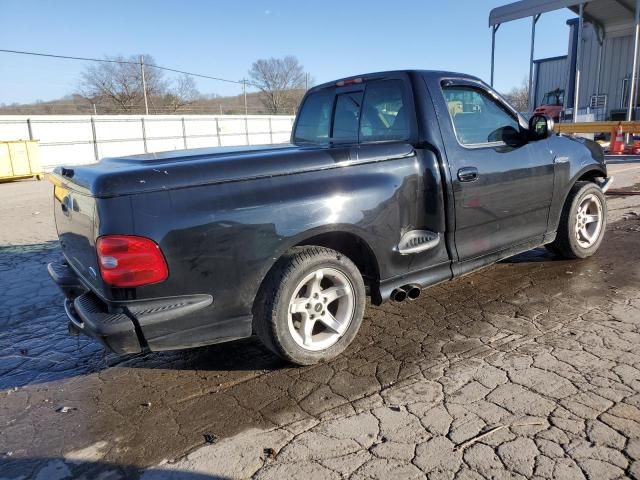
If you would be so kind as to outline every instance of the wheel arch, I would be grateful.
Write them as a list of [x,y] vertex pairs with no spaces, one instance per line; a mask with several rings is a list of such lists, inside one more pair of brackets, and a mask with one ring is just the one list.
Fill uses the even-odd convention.
[[568,197],[571,191],[578,182],[585,181],[597,184],[597,178],[603,178],[607,176],[605,165],[592,163],[584,166],[577,171],[572,173],[571,177],[562,188],[556,186],[556,192],[554,195],[554,200],[549,219],[549,226],[548,231],[553,233],[557,232],[562,213],[566,205]]
[[349,231],[343,230],[328,230],[330,231],[317,232],[312,235],[297,242],[294,246],[309,246],[313,245],[329,248],[343,254],[351,260],[356,266],[360,272],[366,284],[378,281],[380,277],[379,264],[371,246],[361,236]]
[[562,213],[566,205],[570,193],[574,187],[579,182],[589,182],[597,184],[597,178],[603,178],[607,176],[606,168],[602,165],[598,164],[590,164],[585,166],[573,174],[562,190],[558,194],[559,200],[552,209],[552,214],[549,219],[549,232],[557,232]]
[[569,190],[579,181],[586,181],[594,183],[597,183],[596,179],[606,176],[606,172],[604,172],[600,169],[589,167],[588,166],[585,170],[577,175],[576,176]]
[[337,226],[313,229],[300,234],[293,238],[281,247],[268,265],[262,270],[256,298],[258,298],[269,275],[290,248],[305,246],[319,246],[329,248],[343,254],[354,263],[362,275],[365,285],[371,293],[379,288],[380,271],[377,258],[370,244],[360,235],[347,226]]
[[584,167],[574,174],[571,181],[567,185],[563,194],[561,209],[564,209],[569,194],[575,185],[579,182],[586,182],[597,183],[597,178],[602,178],[606,177],[606,169],[602,166],[592,164]]

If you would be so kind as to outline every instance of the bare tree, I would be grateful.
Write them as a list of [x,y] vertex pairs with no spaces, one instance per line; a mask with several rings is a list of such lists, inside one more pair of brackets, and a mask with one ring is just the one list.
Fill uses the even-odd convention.
[[165,102],[169,109],[175,112],[184,107],[195,103],[199,99],[200,94],[192,77],[188,75],[184,75],[175,79],[172,86],[164,98]]
[[527,112],[529,107],[529,89],[528,82],[527,78],[524,78],[521,83],[521,86],[512,88],[509,92],[504,95],[509,102],[517,111],[522,112]]
[[[95,103],[100,103],[104,100],[114,105],[119,109],[127,113],[131,113],[141,105],[143,100],[143,91],[141,70],[139,62],[139,56],[132,56],[126,59],[121,56],[104,58],[111,61],[98,63],[88,66],[82,74],[80,85],[80,91],[83,96]],[[148,97],[163,95],[166,90],[166,84],[163,79],[161,70],[145,66],[145,79]],[[145,55],[145,63],[153,64],[155,60],[149,55]],[[126,63],[113,63],[118,62],[128,62]]]
[[260,98],[269,113],[276,114],[290,112],[296,108],[304,93],[306,75],[303,67],[295,56],[288,56],[281,58],[260,59],[254,62],[249,72],[249,76],[253,84],[260,89]]

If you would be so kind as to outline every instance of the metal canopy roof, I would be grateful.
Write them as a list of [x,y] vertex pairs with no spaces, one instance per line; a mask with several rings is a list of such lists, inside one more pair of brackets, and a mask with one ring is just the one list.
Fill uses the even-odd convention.
[[[584,16],[586,20],[604,27],[615,24],[621,24],[632,25],[634,21],[635,11],[635,0],[595,0],[585,5],[584,12]],[[569,7],[574,13],[578,14],[579,10],[578,4]]]
[[489,16],[489,26],[493,26],[519,19],[529,17],[564,8],[568,8],[578,14],[580,3],[584,4],[584,19],[603,27],[615,24],[623,24],[634,25],[635,0],[522,0],[492,9]]

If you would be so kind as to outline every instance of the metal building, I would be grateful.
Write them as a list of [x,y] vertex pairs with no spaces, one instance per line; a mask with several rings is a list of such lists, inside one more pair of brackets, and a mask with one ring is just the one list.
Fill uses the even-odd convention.
[[[523,18],[531,17],[531,39],[529,84],[531,93],[530,110],[540,104],[545,93],[562,86],[564,93],[564,109],[577,121],[585,114],[593,114],[594,120],[615,119],[640,119],[638,78],[640,37],[640,0],[522,0],[492,10],[489,17],[489,25],[492,30],[491,83],[493,83],[496,34],[501,24]],[[542,14],[567,7],[578,14],[578,18],[569,20],[569,38],[566,56],[534,61],[535,25]]]

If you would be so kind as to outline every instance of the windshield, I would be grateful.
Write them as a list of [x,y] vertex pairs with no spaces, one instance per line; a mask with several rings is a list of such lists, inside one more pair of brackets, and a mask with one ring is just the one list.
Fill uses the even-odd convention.
[[563,105],[564,101],[564,90],[558,90],[553,91],[549,92],[544,95],[542,103],[544,105],[554,105],[559,106]]

